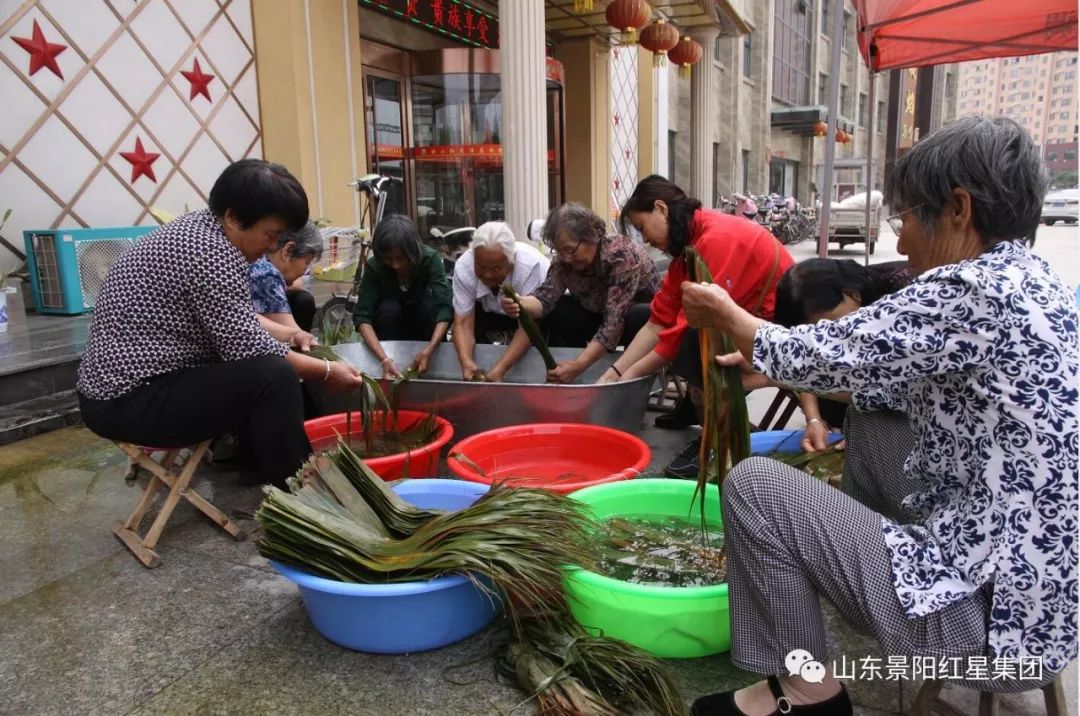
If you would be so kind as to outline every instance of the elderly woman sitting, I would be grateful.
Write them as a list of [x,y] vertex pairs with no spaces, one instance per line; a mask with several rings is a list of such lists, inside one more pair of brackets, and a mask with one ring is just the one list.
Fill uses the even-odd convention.
[[[972,688],[995,691],[1027,690],[1046,683],[1077,655],[1077,382],[1080,341],[1072,292],[1023,241],[1038,223],[1047,180],[1038,151],[1027,133],[1011,120],[970,117],[956,122],[923,139],[898,161],[886,185],[886,200],[898,213],[888,220],[899,228],[899,248],[919,274],[911,284],[841,318],[787,329],[749,315],[721,287],[684,284],[684,303],[690,323],[727,331],[744,359],[775,383],[822,393],[848,393],[856,410],[898,409],[907,415],[916,440],[907,456],[890,451],[865,456],[866,471],[844,477],[865,482],[874,502],[864,505],[796,469],[760,456],[738,463],[722,489],[730,585],[734,664],[769,678],[744,690],[698,699],[694,714],[769,714],[793,705],[796,714],[851,714],[847,695],[831,673],[819,683],[787,674],[785,656],[797,648],[826,663],[826,641],[819,600],[827,597],[849,621],[878,638],[887,655],[957,659]],[[970,658],[1012,660],[1013,678],[980,679]],[[853,439],[848,450],[870,449]]]
[[503,222],[489,222],[480,226],[474,234],[470,249],[457,260],[454,269],[453,292],[454,308],[453,341],[458,354],[465,380],[472,380],[479,370],[474,358],[476,343],[491,343],[489,333],[498,331],[514,335],[510,344],[497,363],[485,374],[488,380],[499,383],[505,374],[530,348],[529,340],[516,319],[508,317],[497,292],[501,285],[509,285],[520,295],[529,295],[539,288],[547,274],[550,262],[532,246],[517,242],[509,225]]
[[[547,316],[547,330],[551,347],[584,347],[578,358],[561,363],[548,374],[548,381],[569,384],[606,353],[621,345],[628,345],[650,316],[649,303],[660,284],[659,273],[643,246],[622,235],[608,235],[604,219],[580,204],[568,203],[553,210],[545,221],[543,235],[545,243],[552,248],[557,258],[549,270],[544,284],[532,295],[522,298],[522,306],[536,319]],[[518,313],[516,305],[504,299],[504,307],[508,315],[516,317]]]
[[323,253],[323,240],[315,224],[310,221],[298,231],[281,234],[273,250],[249,266],[249,273],[253,307],[263,328],[275,338],[281,341],[307,347],[315,340],[310,334],[310,315],[306,316],[306,326],[302,326],[294,315],[293,308],[296,301],[306,305],[312,296],[305,291],[289,293],[287,288],[304,274],[308,267]]
[[452,314],[451,291],[442,260],[435,250],[422,244],[415,224],[405,215],[392,215],[384,218],[375,229],[372,241],[373,256],[369,258],[359,286],[354,318],[358,331],[367,347],[380,359],[384,377],[398,377],[401,373],[379,341],[428,341],[427,345],[414,358],[410,367],[424,373],[434,349],[445,339]]

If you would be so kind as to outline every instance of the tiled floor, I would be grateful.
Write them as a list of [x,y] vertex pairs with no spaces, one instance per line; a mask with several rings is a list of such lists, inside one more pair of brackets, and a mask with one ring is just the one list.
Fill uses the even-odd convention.
[[[346,651],[324,640],[311,628],[294,587],[274,573],[256,551],[257,533],[237,543],[185,506],[179,507],[159,546],[163,564],[153,571],[142,568],[111,534],[110,525],[130,512],[139,492],[122,480],[126,460],[113,446],[80,428],[69,428],[0,448],[0,611],[0,711],[7,713],[256,713],[456,714],[461,716],[507,713],[523,699],[515,689],[497,681],[488,657],[499,636],[494,629],[446,649],[412,656],[373,656]],[[732,667],[726,654],[704,659],[670,662],[687,698],[741,685],[755,678]],[[851,689],[859,715],[897,714],[914,699],[915,685],[886,681],[856,682]],[[223,507],[251,502],[257,493],[234,486],[235,475],[204,468],[198,489]],[[875,645],[849,630],[829,612],[830,631],[836,654],[852,657],[878,654]],[[654,466],[661,466],[691,434],[652,429],[650,413],[643,436],[654,450]],[[1007,697],[1002,714],[1042,714],[1038,697]],[[944,695],[967,713],[975,713],[971,696],[955,688]],[[1073,695],[1070,713],[1075,714],[1076,665],[1067,674],[1066,690]]]

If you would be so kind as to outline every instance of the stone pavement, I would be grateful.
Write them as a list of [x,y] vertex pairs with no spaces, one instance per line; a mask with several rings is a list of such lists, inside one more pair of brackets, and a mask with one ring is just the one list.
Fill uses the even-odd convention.
[[[522,699],[514,687],[498,682],[488,657],[499,637],[494,629],[443,650],[408,656],[373,656],[346,651],[324,640],[310,627],[295,587],[276,575],[255,550],[255,535],[236,543],[185,504],[178,507],[158,547],[163,563],[155,570],[144,569],[111,534],[111,523],[127,516],[139,492],[123,482],[125,459],[115,447],[75,426],[0,448],[0,575],[0,712],[15,714],[215,713],[260,714],[453,714],[463,716],[509,713]],[[727,654],[703,659],[670,662],[687,697],[740,686],[756,678],[732,667]],[[912,701],[918,684],[881,680],[855,683],[852,692],[859,715],[900,714]],[[225,507],[252,503],[259,493],[235,486],[236,475],[202,467],[198,490]],[[851,632],[830,612],[833,658],[880,655],[872,642]],[[642,434],[654,450],[654,468],[662,467],[691,433],[655,430],[649,413]],[[1005,696],[1002,714],[1041,714],[1041,704],[1036,695]],[[965,713],[977,712],[973,694],[948,688],[944,695]],[[1076,664],[1067,673],[1066,690],[1071,696],[1070,714],[1076,714]],[[514,713],[532,713],[527,705]]]

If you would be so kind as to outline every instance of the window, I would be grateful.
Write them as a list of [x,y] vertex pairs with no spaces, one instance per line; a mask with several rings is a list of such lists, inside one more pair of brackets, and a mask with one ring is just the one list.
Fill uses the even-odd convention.
[[868,98],[865,93],[859,93],[858,122],[859,126],[863,127],[867,126],[867,110]]
[[1064,159],[1068,161],[1076,160],[1077,156],[1077,152],[1074,150],[1064,150]]
[[811,57],[812,14],[798,11],[794,0],[783,0],[774,4],[772,72],[772,97],[779,102],[790,105],[805,105],[810,103],[812,90]]
[[1051,162],[1057,161],[1057,155],[1055,152],[1051,152],[1046,155],[1046,161]]
[[749,193],[749,176],[750,158],[751,154],[750,150],[742,150],[742,193]]
[[818,104],[827,105],[828,101],[828,75],[824,73],[819,73],[818,100],[817,98]]
[[748,78],[752,77],[752,33],[749,33],[744,36],[743,49],[743,75]]
[[851,117],[850,108],[850,97],[848,85],[841,84],[840,93],[840,114],[846,117]]
[[885,101],[879,101],[878,103],[876,123],[876,130],[879,134],[883,132],[886,115]]
[[722,35],[718,35],[714,42],[714,60],[717,62],[722,62],[722,58],[721,43]]
[[842,28],[841,45],[842,49],[846,50],[848,47],[848,32],[851,14],[846,10],[844,11]]
[[829,21],[829,0],[821,0],[821,7],[820,30],[821,34],[828,36],[831,31],[831,24]]
[[676,182],[675,171],[675,160],[677,140],[677,132],[669,129],[668,134],[668,179],[673,182]]

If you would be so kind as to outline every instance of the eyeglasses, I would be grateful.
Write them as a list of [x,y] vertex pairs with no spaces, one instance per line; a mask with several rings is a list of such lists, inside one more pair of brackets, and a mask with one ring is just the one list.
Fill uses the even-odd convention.
[[583,242],[581,239],[574,247],[568,250],[555,248],[555,253],[559,258],[568,259],[572,258],[577,252],[579,248]]
[[905,214],[921,207],[921,204],[904,210],[894,215],[887,217],[886,221],[896,236],[899,236],[902,228],[904,214]]

